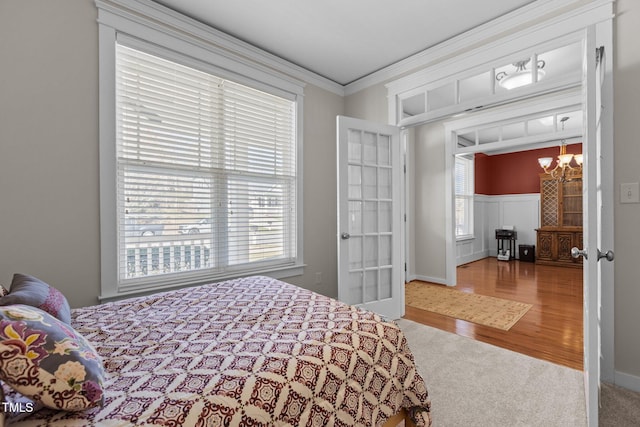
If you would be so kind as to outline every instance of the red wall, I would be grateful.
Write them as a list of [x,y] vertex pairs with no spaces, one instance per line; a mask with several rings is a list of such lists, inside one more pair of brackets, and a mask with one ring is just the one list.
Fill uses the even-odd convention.
[[[489,156],[482,154],[475,154],[475,190],[476,194],[494,195],[540,193],[540,187],[539,174],[543,172],[536,159],[542,157],[554,157],[551,167],[555,167],[560,146],[555,147]],[[582,144],[567,145],[567,153],[578,154],[582,152]]]

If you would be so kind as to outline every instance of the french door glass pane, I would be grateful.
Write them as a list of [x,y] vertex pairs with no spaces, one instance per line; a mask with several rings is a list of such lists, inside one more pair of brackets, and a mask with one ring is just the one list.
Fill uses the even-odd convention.
[[349,240],[349,266],[350,270],[361,269],[363,266],[363,257],[362,250],[363,238],[356,236],[351,236]]
[[349,162],[361,162],[361,131],[349,130],[348,137],[348,158]]
[[363,195],[364,199],[373,199],[377,198],[377,190],[378,186],[377,179],[377,167],[363,166]]
[[378,203],[376,202],[366,201],[364,204],[364,225],[363,229],[365,233],[374,233],[378,232]]
[[349,165],[348,170],[349,178],[349,182],[348,195],[349,199],[360,199],[362,196],[362,171],[360,166]]
[[392,298],[392,268],[381,268],[379,271],[379,281],[380,299]]
[[349,201],[349,234],[354,235],[362,233],[362,202],[358,201]]
[[391,235],[380,235],[379,240],[379,252],[380,266],[392,266],[392,239]]
[[367,268],[374,267],[378,265],[378,236],[365,236],[365,249],[364,247],[365,254],[365,261],[364,265],[366,269]]
[[376,135],[368,132],[364,132],[363,137],[363,143],[362,147],[363,151],[363,162],[366,164],[375,164],[377,161],[377,146]]
[[360,304],[364,301],[363,294],[363,274],[359,271],[349,273],[349,282],[347,286],[348,291],[347,294],[347,304]]
[[391,173],[393,171],[389,168],[378,168],[378,195],[380,199],[392,199]]
[[391,166],[391,143],[389,135],[378,135],[378,164],[381,166]]
[[364,302],[371,302],[379,300],[378,291],[378,270],[369,270],[365,272],[365,297]]
[[392,232],[392,202],[379,201],[379,230],[381,233]]

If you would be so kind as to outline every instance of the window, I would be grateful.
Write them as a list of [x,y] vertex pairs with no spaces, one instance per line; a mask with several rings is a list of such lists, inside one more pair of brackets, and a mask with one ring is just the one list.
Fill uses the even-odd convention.
[[473,156],[457,156],[455,160],[455,234],[457,239],[472,237],[473,233],[473,213],[474,191],[474,171],[473,167],[474,163]]
[[[524,47],[515,42],[509,49],[502,44],[500,49],[490,50],[483,56],[483,63],[478,63],[471,54],[469,59],[462,56],[406,76],[388,84],[390,98],[394,104],[396,116],[392,118],[398,126],[413,125],[503,104],[539,94],[580,87],[582,82],[582,32],[578,31],[558,38],[552,42]],[[511,49],[515,49],[510,54],[502,56]]]
[[117,294],[184,284],[215,278],[281,269],[298,265],[298,230],[297,113],[296,101],[259,90],[190,66],[117,43],[115,50],[115,127]]

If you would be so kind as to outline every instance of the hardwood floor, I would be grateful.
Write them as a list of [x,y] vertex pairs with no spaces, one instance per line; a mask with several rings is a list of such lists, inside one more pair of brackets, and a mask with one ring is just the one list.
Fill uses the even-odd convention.
[[579,370],[583,370],[583,290],[582,269],[541,265],[517,261],[501,262],[495,258],[486,258],[457,268],[457,286],[453,289],[533,304],[532,308],[508,331],[492,328],[418,309],[407,305],[404,318],[541,359]]

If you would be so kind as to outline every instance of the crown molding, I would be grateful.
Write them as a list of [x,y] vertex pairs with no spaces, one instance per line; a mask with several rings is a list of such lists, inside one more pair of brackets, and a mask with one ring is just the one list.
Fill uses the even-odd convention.
[[399,76],[385,85],[390,92],[395,94],[450,76],[460,70],[465,70],[472,64],[484,64],[490,59],[496,59],[525,48],[536,46],[540,49],[544,45],[552,46],[555,40],[576,41],[584,39],[582,33],[588,26],[613,18],[613,4],[615,0],[593,0],[588,2],[582,1],[575,7],[564,10],[563,13],[555,13],[551,16],[540,20],[533,25],[505,36],[487,41],[461,54],[448,57],[428,67],[424,67],[404,76]]
[[[413,71],[444,60],[471,46],[492,40],[504,33],[516,30],[550,15],[559,14],[576,5],[592,3],[581,0],[539,0],[493,20],[407,58],[349,84],[344,87],[345,96],[353,94],[374,85],[383,83]],[[602,3],[602,1],[595,0],[596,3]]]
[[227,34],[203,23],[150,0],[94,0],[97,7],[118,15],[132,18],[149,26],[159,26],[176,31],[196,42],[221,51],[228,55],[269,72],[276,72],[315,86],[340,96],[350,95],[375,85],[383,83],[444,60],[469,47],[494,40],[502,34],[535,23],[548,16],[559,15],[568,12],[571,17],[577,9],[614,2],[616,0],[538,0],[448,40],[409,57],[346,85],[342,85]]
[[123,17],[149,27],[173,32],[183,38],[188,38],[193,43],[233,58],[234,60],[257,67],[266,72],[283,74],[295,79],[321,88],[340,96],[344,96],[344,86],[247,43],[203,23],[150,0],[94,0],[98,9],[107,11],[115,15]]

